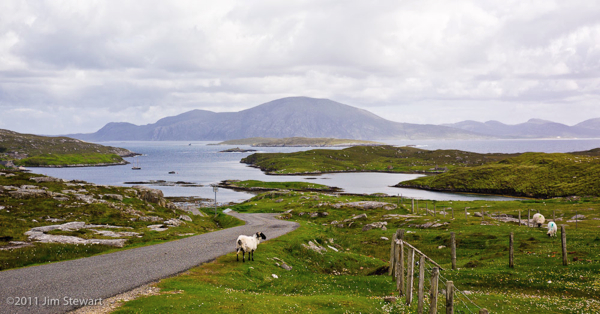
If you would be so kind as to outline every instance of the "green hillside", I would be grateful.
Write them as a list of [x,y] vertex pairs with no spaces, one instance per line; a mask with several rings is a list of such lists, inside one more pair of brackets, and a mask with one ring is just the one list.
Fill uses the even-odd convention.
[[7,130],[0,129],[0,160],[9,161],[13,161],[15,165],[30,166],[58,166],[81,165],[81,166],[92,165],[126,164],[122,157],[135,155],[134,153],[125,149],[100,145],[66,137],[50,137],[19,133]]
[[483,154],[453,150],[440,150],[432,151],[409,147],[378,146],[370,147],[359,146],[338,150],[322,149],[291,153],[256,153],[242,159],[241,162],[253,165],[270,174],[295,174],[341,172],[368,172],[377,171],[411,173],[440,173],[458,167],[471,167],[501,160],[514,155],[504,154]]
[[[470,192],[544,198],[575,195],[582,196],[600,196],[600,190],[600,158],[595,156],[585,156],[583,152],[572,154],[563,154],[527,153],[497,162],[474,167],[460,167],[454,168],[447,172],[434,176],[429,176],[399,183],[397,187],[412,187],[431,190],[461,192]],[[593,155],[596,150],[588,152]]]

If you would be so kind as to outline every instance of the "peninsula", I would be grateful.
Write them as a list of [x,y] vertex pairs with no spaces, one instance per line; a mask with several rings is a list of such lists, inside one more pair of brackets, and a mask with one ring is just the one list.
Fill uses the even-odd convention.
[[363,140],[327,138],[314,138],[300,137],[278,138],[267,138],[258,137],[254,138],[248,138],[221,142],[214,145],[249,145],[255,147],[339,147],[362,146],[373,146],[386,145],[379,142]]
[[0,167],[7,168],[12,168],[20,166],[43,167],[67,167],[100,166],[127,164],[123,157],[129,157],[138,155],[126,149],[100,145],[66,137],[50,137],[19,133],[7,130],[0,129]]

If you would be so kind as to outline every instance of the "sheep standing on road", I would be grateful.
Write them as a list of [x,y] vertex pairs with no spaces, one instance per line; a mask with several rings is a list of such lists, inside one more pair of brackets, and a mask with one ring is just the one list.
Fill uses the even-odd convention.
[[555,222],[549,222],[548,225],[548,230],[547,234],[549,237],[553,237],[556,236],[557,230],[557,226]]
[[240,251],[243,253],[243,262],[245,262],[245,252],[249,252],[249,260],[254,261],[253,254],[261,240],[265,240],[266,236],[261,232],[257,232],[255,235],[251,236],[240,235],[237,239],[236,244],[236,260],[239,261],[239,257],[238,255]]
[[532,220],[535,226],[536,224],[538,228],[545,222],[545,217],[542,215],[543,214],[537,213],[533,215]]

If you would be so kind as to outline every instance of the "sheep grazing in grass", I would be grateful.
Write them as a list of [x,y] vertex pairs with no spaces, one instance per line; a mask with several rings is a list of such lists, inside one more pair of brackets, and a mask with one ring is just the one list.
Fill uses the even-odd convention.
[[537,213],[533,215],[532,220],[535,226],[536,224],[538,228],[542,226],[542,225],[545,221],[545,217],[541,214],[539,213]]
[[249,260],[254,261],[253,254],[261,240],[266,240],[266,236],[261,232],[257,232],[255,235],[251,236],[240,235],[237,239],[236,244],[236,260],[239,261],[239,252],[241,251],[243,255],[243,262],[245,262],[245,253],[248,252],[249,254]]
[[553,237],[556,236],[557,230],[557,226],[555,222],[549,222],[548,225],[548,230],[547,234],[549,237]]

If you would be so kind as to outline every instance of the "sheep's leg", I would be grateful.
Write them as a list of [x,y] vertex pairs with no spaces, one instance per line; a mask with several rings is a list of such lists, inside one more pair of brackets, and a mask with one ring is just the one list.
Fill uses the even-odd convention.
[[254,261],[254,256],[253,258],[254,252],[254,250],[251,251],[252,257],[252,261]]
[[244,249],[242,249],[243,257],[243,261],[245,264],[245,253]]
[[236,248],[236,261],[239,261],[239,248]]

